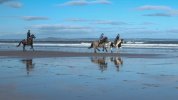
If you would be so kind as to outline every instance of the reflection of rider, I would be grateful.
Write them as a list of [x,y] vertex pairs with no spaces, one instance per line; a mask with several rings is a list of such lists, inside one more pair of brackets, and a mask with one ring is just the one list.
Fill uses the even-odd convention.
[[120,35],[121,34],[118,34],[115,39],[114,41],[115,45],[118,39],[119,41]]

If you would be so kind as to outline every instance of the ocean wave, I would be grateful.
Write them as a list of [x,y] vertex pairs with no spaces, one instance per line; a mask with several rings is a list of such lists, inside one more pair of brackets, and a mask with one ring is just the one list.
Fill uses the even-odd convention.
[[[140,42],[135,42],[133,43],[129,42],[125,42],[127,43],[123,43],[122,46],[124,48],[178,48],[178,44],[151,44]],[[82,43],[34,43],[34,46],[41,47],[88,47],[92,44],[90,43],[80,42]],[[0,46],[15,46],[19,43],[0,43]]]

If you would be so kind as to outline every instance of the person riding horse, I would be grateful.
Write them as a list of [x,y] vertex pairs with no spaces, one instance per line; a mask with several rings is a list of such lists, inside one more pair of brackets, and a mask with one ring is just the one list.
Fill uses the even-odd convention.
[[108,38],[105,36],[104,36],[103,32],[100,36],[99,40],[99,44],[97,45],[99,45],[103,43],[108,41]]
[[29,39],[31,35],[30,30],[28,30],[27,35],[27,44],[29,41]]
[[118,34],[115,39],[114,42],[115,45],[117,42],[118,39],[119,41],[120,35],[121,34]]
[[33,39],[37,38],[35,36],[35,35],[30,33],[30,30],[28,30],[27,35],[27,39],[23,39],[22,42],[21,40],[17,46],[18,48],[22,43],[23,45],[23,51],[25,51],[25,46],[31,46],[31,50],[32,48],[34,52],[33,43]]

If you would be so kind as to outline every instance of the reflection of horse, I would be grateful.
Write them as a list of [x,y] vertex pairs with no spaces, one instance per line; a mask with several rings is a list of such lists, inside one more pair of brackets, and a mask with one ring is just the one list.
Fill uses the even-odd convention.
[[[95,63],[99,65],[100,69],[102,72],[107,69],[107,67],[108,63],[106,62],[108,62],[105,57],[92,57],[91,60],[91,62]],[[123,62],[123,60],[119,57],[112,57],[111,56],[110,61],[114,63],[115,66],[117,71],[119,71],[120,66],[122,66]]]
[[35,63],[34,65],[32,59],[25,59],[21,61],[26,64],[27,75],[28,73],[29,75],[29,71],[30,73],[33,69],[35,65]]
[[21,44],[22,42],[23,45],[23,51],[25,51],[25,46],[28,45],[26,46],[31,46],[31,50],[32,48],[34,52],[33,43],[33,39],[36,38],[33,34],[27,39],[23,39],[22,41],[21,40],[17,46],[18,48]]
[[91,60],[91,62],[98,64],[100,69],[102,72],[107,69],[107,62],[105,61],[105,57],[92,57]]
[[108,48],[112,51],[110,52],[114,52],[112,50],[113,47],[116,47],[118,51],[118,47],[119,49],[121,47],[121,43],[123,43],[123,39],[120,39],[115,42],[117,43],[112,42],[108,41],[110,42],[105,42],[101,44],[99,44],[99,41],[94,41],[92,42],[90,47],[89,46],[89,50],[91,48],[94,48],[94,52],[96,53],[96,50],[101,51],[97,48],[102,47],[104,52],[104,49],[107,53],[107,48]]
[[123,60],[119,57],[111,57],[111,61],[112,63],[113,61],[116,68],[118,72],[121,64],[122,67],[123,64]]

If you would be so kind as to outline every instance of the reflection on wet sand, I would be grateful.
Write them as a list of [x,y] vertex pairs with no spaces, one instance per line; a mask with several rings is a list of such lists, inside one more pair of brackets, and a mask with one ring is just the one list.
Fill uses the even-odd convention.
[[106,57],[91,57],[91,62],[95,63],[99,65],[99,68],[101,71],[102,72],[106,70],[107,70],[108,64],[108,63],[110,60],[110,62],[113,62],[115,66],[117,71],[119,71],[120,66],[123,64],[123,60],[119,57],[110,57],[110,59],[109,60],[109,61],[106,59],[108,58]]
[[22,63],[26,64],[26,68],[27,74],[28,76],[30,72],[33,71],[35,64],[34,64],[32,59],[24,59],[23,58]]
[[105,59],[105,57],[91,57],[91,62],[98,64],[100,69],[102,72],[107,69],[107,63]]
[[110,60],[112,63],[113,61],[117,71],[119,71],[120,66],[124,65],[123,64],[123,60],[119,57],[111,57]]

